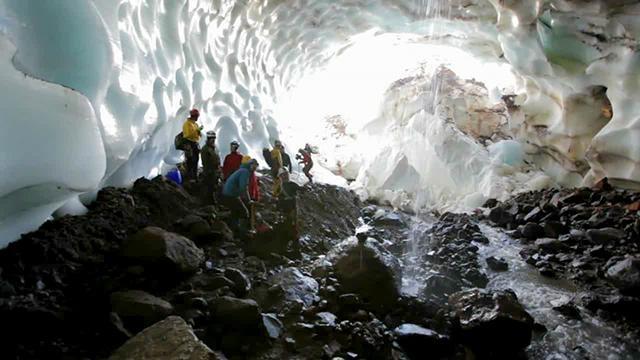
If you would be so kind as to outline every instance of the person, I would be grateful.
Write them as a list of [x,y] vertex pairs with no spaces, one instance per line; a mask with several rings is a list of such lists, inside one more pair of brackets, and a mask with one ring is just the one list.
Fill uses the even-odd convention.
[[205,146],[201,149],[201,155],[203,167],[203,173],[205,193],[207,203],[216,203],[215,195],[218,189],[220,177],[220,157],[217,149],[215,145],[216,137],[216,133],[213,131],[209,131],[205,134],[207,138]]
[[304,149],[299,149],[298,154],[295,156],[299,163],[304,165],[303,172],[308,179],[311,184],[313,181],[313,176],[309,173],[313,166],[313,162],[311,157],[312,149],[310,145],[306,144]]
[[235,140],[230,143],[230,153],[225,157],[222,170],[223,174],[223,181],[226,181],[235,171],[239,169],[242,161],[243,155],[238,151],[239,147],[239,143]]
[[223,203],[231,212],[233,222],[232,224],[236,231],[242,235],[246,235],[248,231],[249,213],[246,204],[251,205],[252,201],[249,192],[249,184],[251,173],[254,173],[258,167],[258,161],[252,158],[246,165],[241,167],[228,178],[223,187]]
[[197,122],[201,113],[196,109],[191,109],[189,118],[183,124],[184,149],[186,160],[186,169],[185,178],[196,181],[198,173],[199,153],[200,155],[199,143],[201,136],[202,126],[198,126]]
[[[259,187],[258,178],[255,172],[250,174],[249,187],[249,193],[251,200],[255,202],[259,202],[261,198],[260,190]],[[242,159],[242,166],[246,166],[252,159],[250,156],[246,155]]]
[[293,241],[294,250],[299,250],[299,244],[297,240],[299,236],[298,229],[297,204],[297,194],[301,187],[293,181],[290,181],[289,173],[285,168],[280,168],[279,175],[282,185],[281,195],[278,200],[277,207],[284,215],[285,219],[285,224],[289,230]]
[[274,143],[274,147],[270,154],[271,160],[271,174],[273,178],[273,183],[272,194],[275,199],[279,196],[281,189],[281,180],[279,176],[279,170],[283,168],[282,151],[282,144],[278,139]]
[[287,168],[290,175],[293,171],[293,169],[291,160],[290,156],[286,152],[284,145],[282,145],[281,150],[281,151],[283,166],[286,170]]
[[176,167],[168,171],[166,175],[166,178],[172,181],[178,185],[181,185],[183,180],[182,177],[180,170]]
[[[250,218],[250,224],[252,229],[256,228],[257,215],[256,212],[256,204],[260,201],[261,197],[257,175],[256,175],[255,171],[251,172],[249,182],[249,196],[252,202],[249,208]],[[249,155],[243,156],[242,163],[241,167],[247,167],[249,163],[252,159]]]

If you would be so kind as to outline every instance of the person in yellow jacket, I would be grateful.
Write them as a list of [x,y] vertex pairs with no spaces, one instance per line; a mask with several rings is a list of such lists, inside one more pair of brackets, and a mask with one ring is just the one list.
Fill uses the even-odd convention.
[[190,116],[183,125],[183,136],[185,144],[186,170],[185,178],[192,180],[197,180],[199,158],[200,152],[199,143],[201,136],[202,127],[197,124],[198,119],[200,115],[198,109],[192,109],[190,112]]
[[273,180],[273,184],[272,193],[273,197],[277,197],[280,195],[282,182],[278,175],[279,171],[283,166],[282,150],[283,148],[282,143],[277,139],[274,144],[274,148],[271,152],[271,172]]

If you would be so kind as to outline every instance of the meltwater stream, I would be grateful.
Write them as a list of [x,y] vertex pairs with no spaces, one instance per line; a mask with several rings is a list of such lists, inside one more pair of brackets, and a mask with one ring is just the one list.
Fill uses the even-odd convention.
[[[568,319],[552,308],[566,303],[579,294],[576,288],[567,281],[549,279],[540,275],[536,269],[525,262],[519,255],[522,246],[503,232],[490,226],[481,224],[480,228],[490,241],[487,245],[478,244],[479,250],[479,260],[490,280],[487,289],[512,289],[517,295],[519,300],[536,321],[546,327],[547,331],[541,339],[534,339],[527,350],[529,357],[533,359],[542,358],[552,360],[577,359],[640,359],[639,344],[637,340],[629,338],[625,333],[594,317],[586,310],[580,309],[581,320]],[[487,269],[485,259],[490,256],[502,258],[509,264],[509,270],[504,272],[495,272]]]
[[[579,290],[568,281],[551,279],[542,276],[536,269],[525,262],[519,254],[523,247],[516,241],[500,230],[485,224],[479,224],[480,229],[490,242],[486,244],[474,243],[478,248],[478,259],[483,271],[489,279],[487,289],[500,290],[510,289],[515,292],[519,300],[536,322],[544,326],[547,330],[544,335],[534,336],[531,344],[527,349],[527,354],[530,359],[561,360],[604,359],[615,360],[640,359],[640,342],[614,326],[591,315],[587,310],[579,308],[582,320],[570,319],[552,309],[570,301],[579,295]],[[428,238],[430,229],[435,222],[433,217],[414,217],[407,233],[407,242],[404,259],[403,280],[403,293],[412,296],[422,296],[425,287],[424,280],[432,271],[424,262],[422,255],[430,250],[422,247],[425,243],[422,239]],[[504,259],[509,265],[509,271],[499,272],[490,270],[486,264],[486,258],[491,256]]]

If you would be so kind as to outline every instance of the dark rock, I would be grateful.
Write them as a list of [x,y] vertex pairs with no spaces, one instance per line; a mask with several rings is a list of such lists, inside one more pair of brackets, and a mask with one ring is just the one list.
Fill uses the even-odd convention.
[[399,214],[395,212],[390,212],[379,210],[372,218],[372,223],[376,225],[381,225],[400,226],[404,225],[404,222]]
[[492,199],[489,199],[484,203],[482,207],[485,208],[493,208],[498,205],[498,201],[496,199],[490,198]]
[[600,258],[604,259],[610,256],[610,254],[605,248],[603,245],[597,245],[593,247],[592,247],[587,250],[588,255],[592,257]]
[[553,310],[558,312],[570,319],[581,320],[582,318],[580,314],[580,312],[574,304],[570,303],[566,303],[559,306],[554,307]]
[[478,243],[483,244],[489,244],[490,241],[489,240],[487,237],[480,233],[477,233],[473,235],[471,240]]
[[352,308],[352,309],[356,308],[361,305],[361,302],[359,298],[356,294],[343,294],[338,297],[338,303],[340,307],[347,308]]
[[172,316],[144,330],[129,340],[112,354],[109,360],[151,359],[166,360],[180,359],[199,360],[222,360],[226,359],[223,355],[214,352],[198,339],[191,328],[182,318],[176,316]]
[[453,346],[449,337],[438,333],[432,330],[428,329],[412,324],[403,324],[394,329],[394,334],[398,343],[410,359],[424,359],[427,350],[430,358],[440,358],[449,355],[453,350]]
[[495,271],[507,271],[508,269],[508,263],[503,259],[498,259],[492,256],[486,259],[487,264],[489,268]]
[[536,223],[528,222],[530,223],[525,224],[521,230],[522,235],[527,239],[533,241],[544,236],[545,232],[544,228],[540,225]]
[[334,266],[335,272],[344,291],[358,294],[363,300],[375,307],[382,308],[390,308],[396,303],[399,296],[399,286],[401,282],[401,268],[398,260],[377,242],[371,239],[362,244],[350,239],[339,245],[330,257]]
[[546,237],[552,238],[556,238],[561,237],[559,236],[565,234],[570,230],[560,222],[558,221],[547,221],[542,224],[544,231]]
[[215,290],[226,286],[230,288],[231,289],[235,287],[236,285],[233,281],[222,275],[215,275],[209,279],[205,285],[205,289],[210,290]]
[[134,290],[117,292],[111,294],[110,300],[112,309],[124,322],[127,326],[135,330],[139,330],[167,317],[173,312],[173,307],[169,302],[142,291]]
[[622,291],[633,294],[640,294],[640,258],[628,256],[625,259],[618,262],[609,267],[606,271],[606,278],[613,284]]
[[200,310],[205,310],[209,307],[208,304],[207,300],[201,297],[197,297],[190,299],[190,305],[194,308]]
[[278,339],[282,334],[284,330],[284,326],[280,320],[279,320],[275,314],[266,313],[262,315],[263,325],[265,330],[268,337],[272,339]]
[[177,234],[169,232],[156,227],[147,227],[137,233],[128,239],[123,246],[122,255],[126,258],[147,265],[154,267],[165,272],[192,273],[198,270],[204,259],[203,251],[196,246],[191,240]]
[[224,276],[233,282],[233,286],[232,289],[235,294],[243,298],[251,289],[251,283],[248,277],[244,273],[237,269],[233,268],[227,268],[224,273]]
[[433,274],[428,277],[425,281],[424,295],[429,298],[440,299],[446,299],[450,295],[461,290],[462,286],[461,282],[450,277],[446,276],[442,274]]
[[16,293],[15,289],[13,285],[7,281],[3,280],[0,280],[0,297],[3,298],[7,298],[12,296],[16,294]]
[[546,262],[545,261],[542,265],[540,262],[535,265],[539,268],[539,273],[543,276],[550,278],[557,278],[558,276],[557,272],[556,271],[551,265]]
[[498,206],[491,209],[488,215],[489,219],[493,222],[500,226],[505,226],[509,224],[514,222],[515,219],[513,214],[512,214],[502,207]]
[[563,242],[558,239],[552,238],[542,238],[535,241],[535,245],[540,249],[550,253],[555,253],[563,250],[567,248],[567,247]]
[[518,353],[528,346],[531,340],[534,321],[532,317],[526,312],[512,291],[497,291],[493,292],[477,289],[472,289],[453,294],[449,300],[454,318],[458,325],[461,338],[469,347],[482,357],[493,358],[500,358]]
[[270,280],[271,284],[276,284],[282,288],[285,301],[290,303],[299,302],[308,307],[318,300],[318,295],[319,286],[316,280],[311,277],[305,275],[297,268],[291,267],[283,270],[273,276]]
[[217,322],[233,329],[251,331],[255,332],[260,329],[263,329],[263,320],[259,306],[254,300],[248,299],[240,299],[228,296],[224,296],[216,299],[211,305],[213,315]]
[[603,228],[601,229],[593,229],[587,230],[586,234],[589,239],[593,242],[597,244],[607,244],[616,243],[620,240],[624,239],[626,236],[625,232],[621,230],[613,228]]
[[109,337],[112,342],[120,344],[132,337],[132,335],[125,327],[120,317],[114,312],[109,313],[109,320],[110,326],[108,334]]
[[328,312],[321,312],[316,314],[316,318],[318,319],[315,324],[318,326],[327,327],[334,327],[336,326],[337,316],[332,313]]
[[536,207],[530,211],[524,216],[523,221],[528,223],[529,222],[534,222],[540,220],[542,212],[541,208],[540,207]]
[[208,221],[201,217],[194,214],[190,214],[176,222],[176,227],[180,233],[186,236],[198,244],[216,240],[216,236],[213,231]]

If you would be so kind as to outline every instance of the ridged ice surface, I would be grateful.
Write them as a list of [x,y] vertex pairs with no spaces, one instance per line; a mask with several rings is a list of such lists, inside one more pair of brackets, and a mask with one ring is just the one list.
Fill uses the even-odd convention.
[[0,247],[46,220],[51,214],[82,213],[98,188],[109,185],[126,186],[138,177],[158,174],[179,160],[179,153],[171,150],[172,142],[191,106],[202,109],[204,128],[218,130],[222,151],[230,140],[239,139],[244,151],[258,157],[260,150],[278,137],[284,139],[291,153],[308,141],[319,147],[317,178],[344,184],[334,173],[357,180],[351,185],[364,196],[377,196],[400,206],[470,207],[489,197],[504,197],[513,192],[555,184],[575,186],[607,176],[619,185],[638,187],[640,107],[637,98],[640,81],[636,39],[640,36],[640,8],[636,1],[616,1],[378,0],[325,1],[319,0],[63,0],[0,0],[0,180]]

